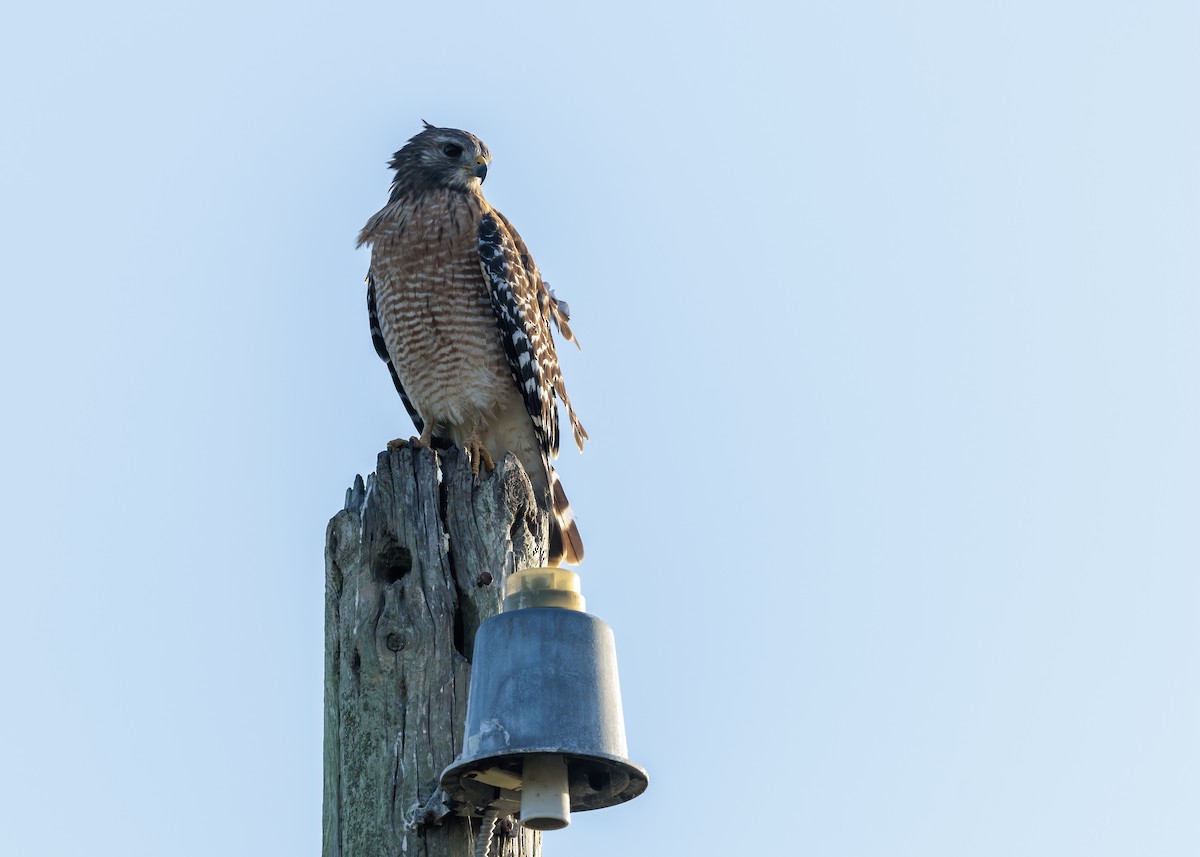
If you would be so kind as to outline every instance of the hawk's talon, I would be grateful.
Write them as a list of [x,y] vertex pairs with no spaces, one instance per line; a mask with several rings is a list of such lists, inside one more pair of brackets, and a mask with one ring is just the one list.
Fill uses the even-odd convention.
[[432,433],[431,428],[423,431],[421,437],[411,437],[407,439],[401,438],[393,439],[387,443],[387,450],[392,451],[404,448],[410,448],[414,450],[428,448],[432,449]]
[[491,473],[495,468],[495,463],[493,457],[477,436],[473,435],[463,443],[463,448],[471,463],[472,471],[475,481],[479,482],[481,463],[486,468],[486,472]]

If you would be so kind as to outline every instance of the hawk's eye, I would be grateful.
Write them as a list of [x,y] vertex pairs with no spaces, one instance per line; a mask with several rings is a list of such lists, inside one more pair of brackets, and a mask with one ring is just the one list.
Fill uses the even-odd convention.
[[442,150],[445,155],[451,158],[458,158],[463,153],[463,149],[460,145],[449,143],[444,145]]

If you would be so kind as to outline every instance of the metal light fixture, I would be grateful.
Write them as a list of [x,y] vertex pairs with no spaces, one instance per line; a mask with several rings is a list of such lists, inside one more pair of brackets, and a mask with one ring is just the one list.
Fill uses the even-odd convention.
[[521,571],[509,577],[502,612],[482,623],[476,635],[462,754],[442,773],[441,786],[446,794],[475,814],[519,811],[523,825],[540,831],[567,827],[571,812],[607,807],[639,796],[649,785],[646,770],[628,759],[612,630],[603,621],[585,612],[577,574],[558,568],[540,568]]

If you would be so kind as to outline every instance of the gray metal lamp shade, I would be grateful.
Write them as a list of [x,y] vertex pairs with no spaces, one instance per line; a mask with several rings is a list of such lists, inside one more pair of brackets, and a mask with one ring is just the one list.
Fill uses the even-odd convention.
[[[500,799],[502,791],[520,790],[529,757],[560,756],[566,761],[566,785],[570,811],[604,808],[639,796],[649,784],[646,770],[628,759],[612,630],[602,620],[583,612],[576,575],[561,569],[533,569],[512,577],[504,612],[483,622],[476,636],[462,755],[442,773],[441,787],[455,801],[482,809]],[[563,584],[574,587],[574,597],[564,593]],[[553,602],[564,606],[526,606]],[[565,826],[566,820],[543,829]]]

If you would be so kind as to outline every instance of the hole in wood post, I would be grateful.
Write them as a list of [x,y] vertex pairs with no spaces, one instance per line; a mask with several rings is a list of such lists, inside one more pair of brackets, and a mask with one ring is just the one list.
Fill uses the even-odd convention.
[[397,582],[412,569],[413,562],[411,553],[407,549],[393,541],[389,539],[376,554],[373,563],[373,572],[376,580],[386,586]]

